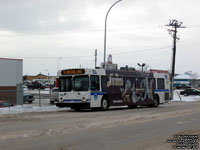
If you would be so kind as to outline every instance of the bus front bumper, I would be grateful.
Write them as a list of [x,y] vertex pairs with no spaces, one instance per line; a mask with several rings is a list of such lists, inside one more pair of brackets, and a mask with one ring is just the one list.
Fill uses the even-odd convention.
[[90,102],[86,102],[74,103],[69,103],[60,102],[56,103],[56,106],[61,108],[64,107],[71,107],[73,109],[77,108],[86,109],[90,108]]

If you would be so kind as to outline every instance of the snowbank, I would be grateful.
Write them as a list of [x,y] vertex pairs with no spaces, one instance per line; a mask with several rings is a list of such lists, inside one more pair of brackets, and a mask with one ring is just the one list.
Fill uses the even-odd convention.
[[[29,112],[50,112],[55,111],[70,110],[70,108],[59,108],[55,106],[44,106],[40,107],[36,106],[30,106],[30,104],[23,104],[25,105],[16,106],[8,108],[0,108],[0,115],[5,114],[13,114]],[[179,98],[178,94],[180,93],[180,90],[176,90],[174,93],[174,99],[171,101],[175,101],[180,102],[180,101],[187,102],[200,101],[200,96],[182,96],[182,94]],[[181,96],[181,100],[180,98]]]
[[[39,90],[37,89],[33,90],[29,90],[26,88],[24,88],[24,93],[35,94],[39,94]],[[48,88],[43,89],[45,90],[40,90],[40,93],[43,94],[49,94],[50,89]]]
[[21,106],[16,106],[8,108],[0,108],[0,115],[3,114],[14,114],[28,112],[45,112],[54,111],[69,110],[69,108],[59,108],[55,106],[47,106],[39,107],[33,106],[23,105],[19,105]]
[[174,97],[172,101],[180,101],[189,102],[200,101],[200,96],[193,96],[195,95],[186,96],[180,95],[180,91],[182,90],[175,90],[174,93]]

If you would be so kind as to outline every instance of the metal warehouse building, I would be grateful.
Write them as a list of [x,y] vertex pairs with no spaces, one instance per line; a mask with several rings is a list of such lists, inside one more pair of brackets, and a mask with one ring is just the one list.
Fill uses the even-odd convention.
[[13,104],[23,104],[23,86],[22,88],[23,83],[22,79],[23,79],[22,75],[23,69],[23,60],[21,59],[16,59],[0,58],[0,101],[7,101]]

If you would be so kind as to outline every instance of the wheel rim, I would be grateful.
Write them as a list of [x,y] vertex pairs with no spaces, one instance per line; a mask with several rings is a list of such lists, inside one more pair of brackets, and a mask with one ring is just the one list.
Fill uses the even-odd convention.
[[102,102],[102,105],[103,109],[107,109],[108,104],[107,100],[104,99]]
[[157,106],[158,104],[158,100],[156,98],[154,101],[154,105]]

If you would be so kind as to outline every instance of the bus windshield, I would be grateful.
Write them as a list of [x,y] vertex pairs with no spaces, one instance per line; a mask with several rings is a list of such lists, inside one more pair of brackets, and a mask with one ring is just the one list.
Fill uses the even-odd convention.
[[60,82],[59,85],[59,91],[61,92],[65,92],[73,90],[72,89],[72,77],[70,76],[68,77],[61,77],[59,81]]
[[73,84],[74,82],[73,86],[73,90],[76,91],[88,91],[89,89],[89,77],[87,76],[75,76],[73,80]]

